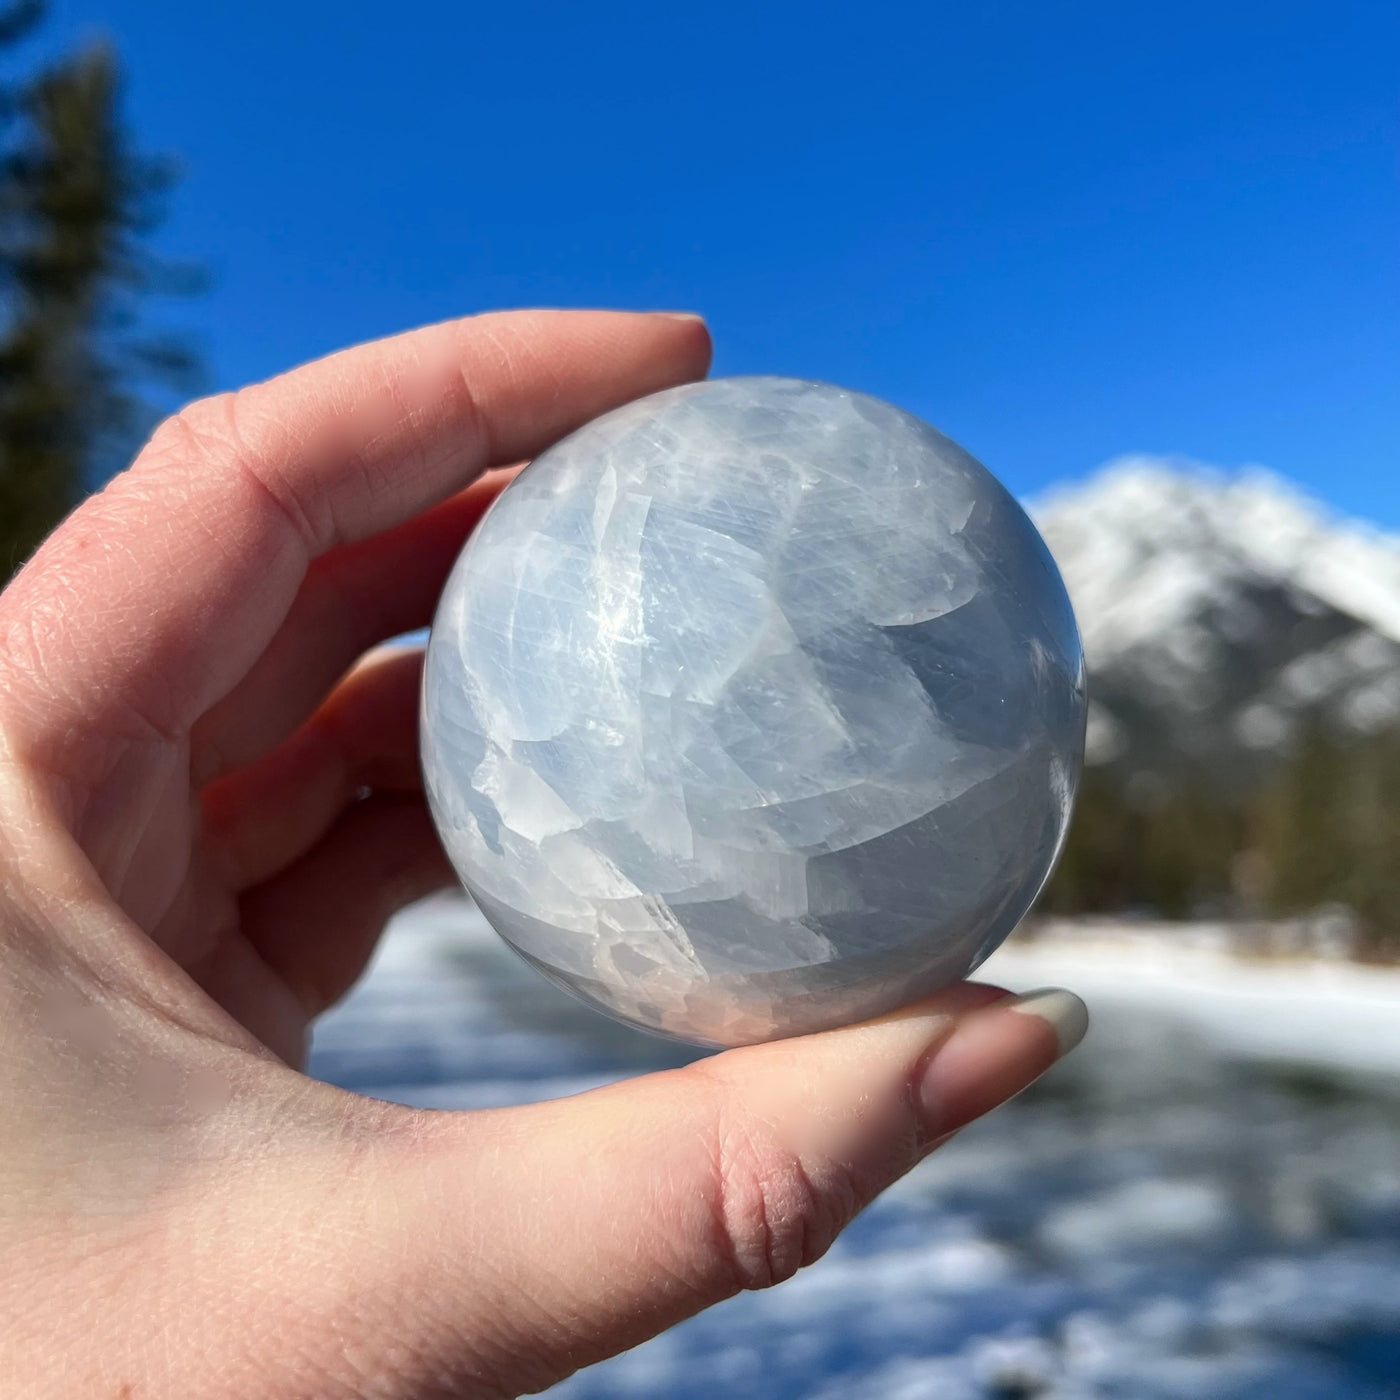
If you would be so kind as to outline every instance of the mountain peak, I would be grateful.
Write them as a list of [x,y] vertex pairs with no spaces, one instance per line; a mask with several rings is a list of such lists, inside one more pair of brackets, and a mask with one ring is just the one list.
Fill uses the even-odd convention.
[[1134,456],[1117,459],[1086,482],[1055,490],[1030,508],[1060,566],[1078,614],[1092,680],[1091,758],[1159,768],[1190,757],[1213,763],[1283,747],[1303,717],[1315,714],[1351,730],[1371,731],[1400,718],[1400,539],[1337,516],[1269,471],[1252,467],[1232,474],[1186,459]]

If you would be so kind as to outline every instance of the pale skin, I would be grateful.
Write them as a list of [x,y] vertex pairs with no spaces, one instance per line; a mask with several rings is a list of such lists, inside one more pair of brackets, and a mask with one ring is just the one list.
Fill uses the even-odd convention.
[[426,623],[455,552],[510,467],[606,408],[707,372],[710,340],[695,317],[525,311],[456,321],[342,353],[260,386],[198,403],[162,427],[133,466],[73,514],[0,597],[0,1393],[50,1400],[437,1400],[535,1391],[740,1290],[775,1283],[817,1258],[860,1207],[960,1127],[1027,1085],[1083,1030],[1079,1005],[1064,992],[1023,1002],[969,983],[879,1022],[722,1054],[693,1066],[545,1105],[472,1114],[413,1111],[334,1089],[301,1073],[309,1024],[356,981],[389,914],[452,879],[424,811],[417,762],[415,653],[370,651],[381,640]]

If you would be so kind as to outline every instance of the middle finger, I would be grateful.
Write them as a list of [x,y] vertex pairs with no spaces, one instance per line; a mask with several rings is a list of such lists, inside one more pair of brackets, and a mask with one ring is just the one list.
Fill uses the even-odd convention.
[[428,625],[439,593],[465,539],[518,468],[490,473],[464,491],[394,530],[327,554],[312,567],[285,621],[241,683],[198,722],[191,734],[191,777],[196,788],[265,757],[305,722],[358,657],[380,641]]

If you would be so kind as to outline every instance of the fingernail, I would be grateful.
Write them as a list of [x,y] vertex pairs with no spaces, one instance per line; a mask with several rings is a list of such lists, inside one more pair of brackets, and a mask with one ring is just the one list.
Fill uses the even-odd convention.
[[1088,1011],[1077,995],[1061,989],[1044,989],[1014,997],[1008,997],[962,1016],[951,1034],[935,1047],[917,1075],[917,1095],[923,1121],[924,1141],[930,1147],[1023,1090],[1083,1039],[1088,1026]]
[[680,321],[697,322],[703,323],[705,319],[703,315],[697,313],[683,312],[656,312],[655,314]]
[[1050,1024],[1058,1046],[1057,1058],[1065,1056],[1083,1040],[1089,1025],[1089,1014],[1086,1004],[1075,993],[1059,988],[1044,988],[1018,995],[999,1004],[1001,1008],[1022,1014],[1039,1017]]

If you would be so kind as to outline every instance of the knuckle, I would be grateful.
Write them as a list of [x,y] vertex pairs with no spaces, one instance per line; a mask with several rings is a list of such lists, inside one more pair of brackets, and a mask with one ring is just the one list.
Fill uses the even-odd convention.
[[237,447],[237,436],[234,426],[237,397],[236,393],[224,393],[195,400],[162,421],[155,429],[141,455],[141,459],[156,459],[187,458],[193,455],[205,457]]
[[730,1273],[731,1291],[764,1289],[782,1282],[821,1256],[855,1212],[854,1191],[846,1173],[834,1164],[824,1163],[818,1172],[785,1143],[774,1126],[742,1112],[721,1115],[714,1128],[712,1209],[717,1254]]
[[207,469],[241,480],[278,513],[311,555],[320,552],[335,525],[305,492],[299,493],[270,462],[264,439],[266,434],[251,390],[228,392],[195,400],[159,424],[132,469],[137,472],[170,469],[180,472]]

